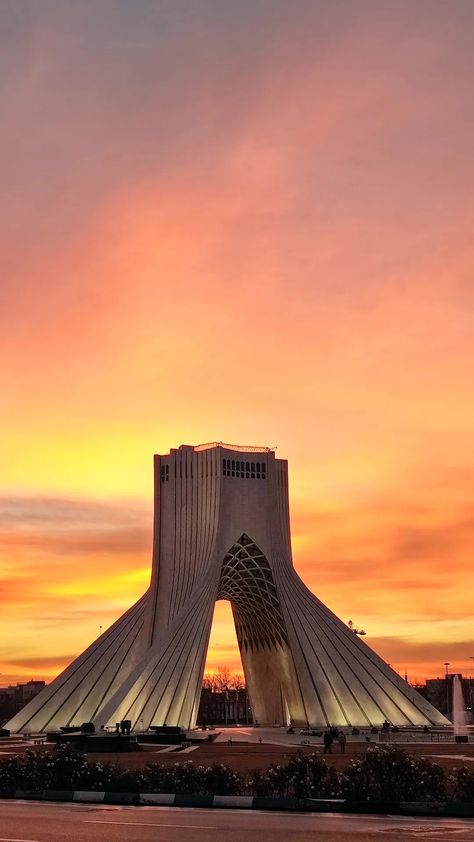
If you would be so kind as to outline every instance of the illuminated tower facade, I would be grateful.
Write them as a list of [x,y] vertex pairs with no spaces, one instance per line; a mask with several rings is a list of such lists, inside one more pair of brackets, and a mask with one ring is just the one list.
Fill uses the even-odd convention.
[[222,598],[231,602],[240,651],[254,718],[263,724],[380,726],[385,720],[397,725],[448,725],[447,720],[411,687],[307,589],[292,566],[288,492],[288,464],[268,448],[247,448],[216,443],[196,447],[184,445],[154,459],[155,492],[153,558],[150,588],[144,596],[7,725],[12,731],[43,730],[92,720],[97,728],[128,718],[136,730],[165,723],[191,728],[195,726],[215,601]]

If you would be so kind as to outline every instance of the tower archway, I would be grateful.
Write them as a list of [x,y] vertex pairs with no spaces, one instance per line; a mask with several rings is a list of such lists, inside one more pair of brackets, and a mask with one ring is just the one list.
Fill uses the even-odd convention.
[[269,724],[287,724],[290,719],[290,706],[300,694],[285,623],[270,564],[262,551],[247,533],[243,533],[224,556],[216,600],[229,600],[231,605],[245,679],[255,722]]

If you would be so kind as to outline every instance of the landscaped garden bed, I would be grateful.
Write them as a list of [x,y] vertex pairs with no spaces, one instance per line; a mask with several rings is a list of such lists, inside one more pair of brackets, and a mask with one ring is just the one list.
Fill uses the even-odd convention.
[[5,794],[20,791],[88,791],[142,793],[169,793],[205,796],[252,796],[303,799],[343,799],[347,802],[379,802],[474,803],[474,771],[462,765],[448,772],[439,765],[427,759],[413,756],[394,746],[370,747],[363,756],[350,761],[341,771],[315,753],[294,755],[284,764],[271,764],[267,769],[238,772],[223,762],[205,765],[191,761],[163,764],[149,761],[142,769],[129,769],[119,764],[87,760],[85,756],[72,750],[67,746],[61,746],[53,751],[29,751],[0,761],[0,792]]

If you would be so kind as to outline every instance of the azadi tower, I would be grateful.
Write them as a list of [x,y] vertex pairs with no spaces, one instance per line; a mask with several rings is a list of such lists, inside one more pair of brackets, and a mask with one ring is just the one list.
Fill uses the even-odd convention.
[[6,725],[13,732],[40,731],[92,721],[97,729],[127,718],[137,730],[164,723],[190,728],[195,725],[215,600],[230,600],[254,718],[262,725],[292,722],[296,725],[379,726],[386,720],[395,725],[448,725],[447,720],[411,687],[307,589],[292,566],[288,492],[288,465],[268,448],[246,448],[218,443],[172,449],[169,455],[154,457],[155,487],[153,559],[150,590]]

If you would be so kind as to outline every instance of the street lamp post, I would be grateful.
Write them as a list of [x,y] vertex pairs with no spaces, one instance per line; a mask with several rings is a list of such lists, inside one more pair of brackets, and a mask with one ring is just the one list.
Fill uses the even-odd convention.
[[471,718],[471,723],[474,724],[474,719],[473,698],[472,676],[472,673],[474,669],[474,656],[470,656],[470,660],[472,660],[473,664],[473,666],[471,670],[470,682],[469,686],[470,690],[470,698]]
[[444,663],[445,669],[446,691],[447,715],[449,717],[450,712],[449,693],[448,671],[448,667],[450,666],[450,662],[446,662]]

